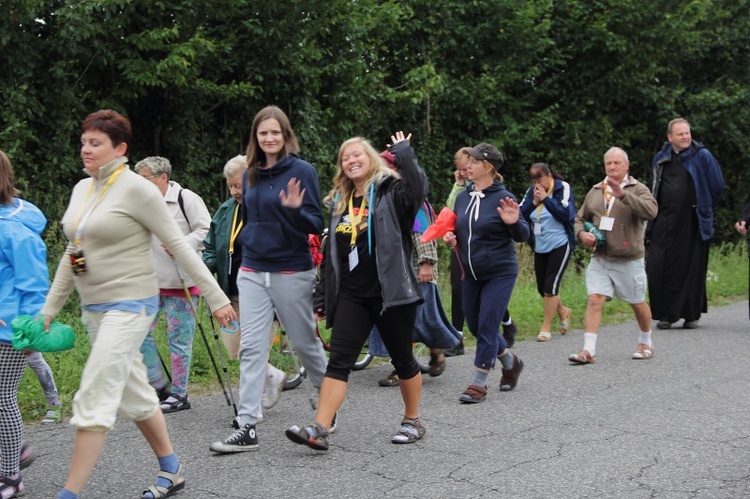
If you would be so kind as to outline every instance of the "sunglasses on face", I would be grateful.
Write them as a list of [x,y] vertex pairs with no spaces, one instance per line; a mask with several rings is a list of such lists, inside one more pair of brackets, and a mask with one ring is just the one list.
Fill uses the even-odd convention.
[[540,181],[544,176],[543,174],[539,173],[531,175],[530,176],[531,180],[534,181]]

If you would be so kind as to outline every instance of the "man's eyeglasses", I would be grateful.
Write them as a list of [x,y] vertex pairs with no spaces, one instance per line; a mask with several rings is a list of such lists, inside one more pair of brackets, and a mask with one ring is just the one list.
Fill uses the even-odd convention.
[[143,176],[144,179],[149,180],[154,179],[152,178],[158,177],[164,174],[162,173],[158,173],[160,174],[157,174],[149,176]]

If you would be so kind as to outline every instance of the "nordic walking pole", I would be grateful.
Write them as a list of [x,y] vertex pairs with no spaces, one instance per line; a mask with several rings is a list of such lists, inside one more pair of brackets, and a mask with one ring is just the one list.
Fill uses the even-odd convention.
[[[229,390],[229,394],[233,408],[235,416],[238,416],[238,410],[233,395],[230,378],[227,368],[227,365],[223,355],[222,348],[220,343],[220,339],[216,329],[215,323],[209,309],[209,317],[212,330],[219,354],[220,360],[222,367],[226,380],[227,385]],[[235,329],[234,333],[239,335],[239,332]],[[208,305],[206,302],[206,306],[208,310]],[[205,298],[204,301],[205,304]]]
[[[171,385],[172,381],[172,378],[169,370],[164,360],[159,351],[157,346],[155,344],[156,351],[164,371]],[[154,341],[155,343],[155,338]]]
[[174,265],[179,277],[184,291],[188,301],[188,305],[193,314],[202,337],[219,382],[223,391],[228,406],[231,405],[230,400],[225,387],[217,365],[204,331],[204,330],[198,316],[197,312],[193,306],[192,298],[186,285],[184,279],[176,261],[173,260]]

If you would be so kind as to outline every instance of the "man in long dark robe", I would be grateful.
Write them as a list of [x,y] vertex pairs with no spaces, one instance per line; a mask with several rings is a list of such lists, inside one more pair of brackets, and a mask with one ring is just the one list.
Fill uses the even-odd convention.
[[659,204],[659,213],[647,232],[648,245],[647,270],[651,311],[659,329],[667,329],[680,319],[684,319],[683,327],[687,329],[695,328],[702,313],[707,312],[706,279],[710,242],[713,232],[714,209],[724,189],[724,179],[718,162],[704,145],[692,139],[689,123],[680,117],[668,123],[667,134],[668,141],[652,161],[652,191]]

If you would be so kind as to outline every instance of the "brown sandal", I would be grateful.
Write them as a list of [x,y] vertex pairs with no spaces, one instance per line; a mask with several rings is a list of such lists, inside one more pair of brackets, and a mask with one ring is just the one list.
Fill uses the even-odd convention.
[[[429,374],[431,377],[435,377],[439,376],[444,372],[446,363],[444,354],[442,350],[437,353],[430,353]],[[442,357],[442,359],[439,358]]]

